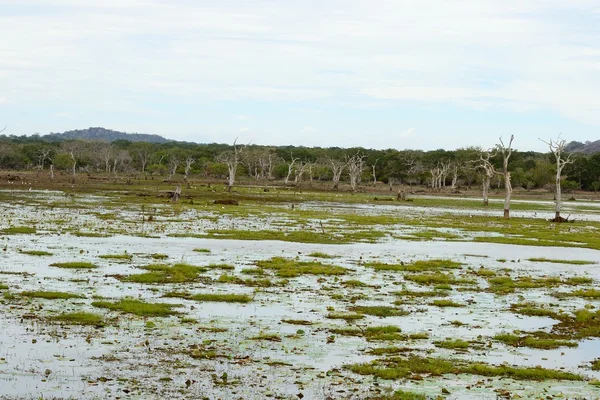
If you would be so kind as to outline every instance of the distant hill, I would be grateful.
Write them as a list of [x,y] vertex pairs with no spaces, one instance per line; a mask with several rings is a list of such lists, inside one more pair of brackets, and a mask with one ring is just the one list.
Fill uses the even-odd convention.
[[600,140],[592,142],[588,141],[584,143],[580,142],[573,141],[568,144],[564,149],[568,152],[580,152],[586,154],[593,154],[600,153]]
[[52,133],[42,136],[43,139],[51,141],[59,141],[75,139],[100,140],[111,142],[118,140],[127,140],[133,142],[141,142],[162,143],[171,142],[174,140],[170,140],[158,135],[152,134],[128,133],[116,131],[99,127],[92,127],[85,129],[68,131],[63,133]]

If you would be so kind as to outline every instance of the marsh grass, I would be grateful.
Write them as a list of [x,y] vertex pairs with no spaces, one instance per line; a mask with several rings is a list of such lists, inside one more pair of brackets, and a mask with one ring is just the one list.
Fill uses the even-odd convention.
[[423,285],[442,285],[465,284],[472,284],[476,281],[465,279],[461,279],[457,278],[453,275],[440,272],[425,274],[411,274],[404,276],[404,279]]
[[118,311],[129,314],[133,314],[139,316],[146,316],[165,317],[177,314],[179,313],[172,309],[178,307],[181,305],[161,303],[149,303],[139,300],[126,298],[115,302],[107,301],[96,301],[92,302],[92,306],[100,308],[105,308],[114,311]]
[[58,299],[64,299],[85,298],[85,296],[70,293],[54,291],[27,291],[19,293],[20,296],[32,298],[37,298],[53,300]]
[[7,235],[24,234],[36,234],[37,232],[36,228],[27,226],[15,226],[13,227],[9,227],[4,229],[0,231],[0,233]]
[[537,258],[530,258],[527,260],[532,262],[553,263],[565,264],[574,265],[586,265],[595,264],[595,262],[593,261],[577,260],[565,260],[559,259]]
[[562,347],[576,347],[579,345],[575,342],[562,339],[553,338],[552,335],[544,332],[535,332],[534,334],[521,336],[508,333],[501,333],[494,336],[494,339],[514,347],[526,347],[540,349],[554,349]]
[[196,248],[192,250],[199,253],[211,253],[211,250],[207,248]]
[[321,252],[313,252],[307,255],[310,257],[318,258],[329,259],[335,258],[338,256],[336,256]]
[[436,347],[448,349],[466,349],[470,347],[471,343],[467,341],[465,341],[461,339],[456,339],[452,340],[450,339],[446,339],[448,340],[440,341],[435,341],[433,342]]
[[363,264],[378,271],[391,271],[414,272],[418,272],[437,271],[447,269],[461,269],[462,263],[450,260],[442,259],[434,259],[432,260],[421,260],[410,263],[390,264],[374,262]]
[[411,314],[408,311],[394,307],[388,306],[355,306],[350,308],[350,310],[359,314],[364,314],[381,317],[403,316]]
[[447,374],[467,374],[491,377],[505,377],[520,380],[527,380],[540,381],[553,379],[579,381],[583,380],[582,376],[572,373],[536,367],[513,367],[506,365],[495,366],[482,363],[476,363],[436,358],[427,358],[419,356],[410,356],[406,358],[395,357],[382,360],[376,360],[370,363],[348,365],[344,367],[355,373],[363,375],[372,375],[384,379],[398,380],[410,377],[414,374],[426,374],[430,376],[439,376]]
[[235,268],[235,266],[230,264],[223,263],[215,264],[210,264],[206,267],[209,269],[215,269],[230,270],[234,270]]
[[446,307],[465,307],[465,305],[460,303],[455,302],[451,300],[445,299],[440,299],[436,300],[432,300],[434,301],[429,305],[445,308]]
[[126,276],[117,276],[121,281],[126,282],[149,284],[183,283],[189,282],[193,282],[199,279],[201,273],[206,272],[205,268],[187,264],[180,263],[172,266],[165,264],[153,264],[141,267],[149,272],[138,274],[134,274]]
[[331,319],[341,319],[347,321],[352,321],[361,319],[365,318],[365,314],[353,313],[348,313],[332,312],[328,314],[327,314],[326,318]]
[[134,257],[130,254],[124,253],[122,254],[107,254],[99,255],[98,257],[102,259],[121,260],[130,260]]
[[20,250],[20,253],[29,255],[34,256],[51,256],[54,254],[47,251],[35,250]]
[[256,264],[261,268],[274,270],[277,275],[281,277],[295,277],[303,275],[342,275],[348,272],[346,268],[338,266],[325,264],[315,261],[298,261],[281,257],[274,257],[269,260],[257,261]]
[[80,261],[76,261],[72,262],[59,262],[50,264],[50,266],[66,269],[93,269],[98,268],[98,266],[90,262]]
[[511,304],[510,309],[515,313],[523,315],[530,316],[548,317],[556,319],[561,319],[561,314],[553,310],[541,307],[533,303],[514,303],[516,304]]
[[226,283],[242,285],[250,287],[270,287],[278,285],[284,285],[288,282],[284,281],[286,280],[275,283],[268,279],[246,279],[242,278],[232,275],[222,274],[217,280],[217,282],[222,283]]
[[72,325],[81,325],[100,326],[104,326],[105,324],[102,316],[96,314],[84,312],[74,312],[72,313],[64,313],[54,317],[50,317],[50,320]]
[[5,284],[0,282],[0,290],[5,290],[9,289],[9,286]]
[[253,300],[252,296],[241,294],[216,294],[212,293],[210,294],[197,294],[190,296],[190,300],[205,302],[217,302],[240,303],[247,303]]

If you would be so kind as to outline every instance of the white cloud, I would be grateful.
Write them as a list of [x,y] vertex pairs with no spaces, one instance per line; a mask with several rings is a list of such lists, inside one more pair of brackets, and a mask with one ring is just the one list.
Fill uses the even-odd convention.
[[[0,104],[6,104],[9,97],[12,105],[26,109],[32,103],[53,105],[60,109],[98,109],[133,110],[137,114],[154,114],[154,109],[144,109],[146,99],[158,99],[168,105],[182,103],[199,109],[215,101],[290,104],[294,111],[316,104],[312,112],[328,116],[319,105],[343,105],[349,113],[353,109],[373,109],[396,102],[453,104],[471,110],[498,109],[521,112],[544,109],[586,124],[600,125],[600,15],[597,0],[566,2],[558,0],[475,0],[371,1],[353,0],[324,2],[317,9],[303,2],[244,1],[240,0],[214,1],[107,0],[98,3],[75,0],[22,0],[13,4],[22,11],[0,14],[0,91]],[[344,116],[338,116],[338,125],[344,124]]]
[[400,133],[399,137],[402,138],[409,138],[414,137],[415,131],[415,129],[414,128],[410,128]]

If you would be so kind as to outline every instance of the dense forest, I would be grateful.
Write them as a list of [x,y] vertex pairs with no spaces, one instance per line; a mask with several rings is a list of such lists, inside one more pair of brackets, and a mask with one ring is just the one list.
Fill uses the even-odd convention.
[[[233,170],[233,178],[262,181],[281,180],[290,185],[299,184],[305,181],[330,181],[335,188],[339,182],[348,182],[354,190],[358,185],[376,182],[410,185],[426,185],[434,188],[447,187],[457,188],[479,186],[485,178],[484,158],[498,171],[502,169],[502,157],[492,149],[488,151],[472,147],[448,151],[442,149],[431,151],[386,149],[378,150],[359,148],[334,148],[219,144],[200,144],[180,142],[155,143],[125,140],[108,141],[94,140],[48,140],[46,136],[0,136],[0,168],[7,170],[35,170],[53,174],[105,173],[117,176],[159,176],[165,179],[187,179],[192,176],[209,179],[227,179]],[[512,186],[529,190],[543,188],[551,190],[555,185],[556,163],[553,154],[514,150],[509,164]],[[571,163],[564,167],[561,187],[565,190],[581,189],[595,191],[600,189],[600,153],[589,155],[578,153]],[[492,174],[491,187],[503,187],[502,173]]]

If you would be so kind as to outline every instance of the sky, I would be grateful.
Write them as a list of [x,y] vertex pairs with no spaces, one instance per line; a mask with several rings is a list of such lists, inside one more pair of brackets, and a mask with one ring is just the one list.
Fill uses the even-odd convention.
[[7,125],[6,134],[42,134],[99,126],[120,131],[158,134],[174,140],[227,143],[237,142],[258,144],[413,149],[453,149],[469,146],[493,147],[500,137],[515,136],[515,149],[545,151],[544,141],[561,135],[565,140],[592,141],[600,139],[600,0],[242,0],[0,0],[0,127]]

